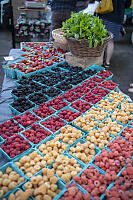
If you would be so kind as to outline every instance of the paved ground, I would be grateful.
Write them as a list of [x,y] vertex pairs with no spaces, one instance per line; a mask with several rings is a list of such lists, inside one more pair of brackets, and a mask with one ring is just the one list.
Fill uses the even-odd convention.
[[126,36],[124,38],[120,38],[120,39],[115,45],[115,50],[113,56],[111,60],[111,66],[110,70],[113,72],[114,76],[113,80],[117,83],[119,84],[119,88],[125,93],[129,95],[132,99],[133,101],[133,94],[129,93],[128,94],[128,89],[131,82],[133,82],[133,45],[131,42],[131,35],[133,30],[133,26],[132,28],[131,26],[126,28],[127,32]]
[[[133,99],[133,94],[129,93],[128,92],[129,85],[132,81],[133,83],[133,44],[131,44],[131,32],[133,31],[133,27],[129,26],[127,28],[126,26],[127,32],[128,33],[115,44],[115,49],[111,62],[111,66],[110,70],[114,73],[114,77],[113,80],[117,83],[118,83],[120,88],[123,92],[127,94]],[[3,56],[7,56],[9,52],[9,51],[12,47],[11,42],[11,32],[3,30],[0,30],[0,64],[2,64],[3,60]],[[0,88],[3,80],[3,72],[0,66]]]

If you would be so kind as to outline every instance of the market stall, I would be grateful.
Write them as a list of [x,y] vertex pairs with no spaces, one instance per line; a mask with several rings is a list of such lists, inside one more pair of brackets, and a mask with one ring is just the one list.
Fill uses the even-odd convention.
[[[133,102],[124,94],[119,90],[118,85],[112,81],[113,73],[98,65],[94,65],[84,68],[68,64],[65,59],[66,51],[56,47],[51,43],[41,42],[43,43],[23,42],[20,50],[11,53],[16,54],[15,61],[3,66],[6,76],[11,78],[6,80],[14,84],[8,87],[8,101],[6,105],[4,98],[0,105],[0,112],[3,105],[2,113],[7,112],[4,108],[9,102],[9,106],[13,115],[0,124],[0,146],[1,160],[6,164],[0,167],[0,173],[1,181],[0,190],[0,199],[23,199],[65,200],[116,199],[132,199],[133,195],[132,191],[133,187],[132,182],[133,176]],[[3,97],[5,97],[5,90],[2,91]],[[12,97],[12,102],[10,98],[9,92]]]

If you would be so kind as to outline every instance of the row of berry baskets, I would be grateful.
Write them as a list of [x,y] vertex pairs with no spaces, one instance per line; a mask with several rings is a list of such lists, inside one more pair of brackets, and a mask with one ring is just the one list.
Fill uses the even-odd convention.
[[[18,175],[19,173],[18,177],[22,180],[19,180],[18,184],[14,189],[7,191],[8,192],[2,197],[8,199],[9,195],[13,193],[16,193],[17,190],[20,190],[25,191],[26,189],[32,188],[30,182],[32,179],[33,178],[38,176],[39,175],[43,176],[43,167],[39,169],[39,171],[34,175],[30,177],[27,177],[24,172],[25,171],[20,170],[19,162],[21,160],[21,163],[25,163],[22,159],[27,158],[25,157],[31,154],[32,155],[35,151],[40,157],[43,156],[44,156],[38,149],[36,146],[35,148],[31,148],[24,153],[20,156],[19,156],[12,161],[7,163],[7,164],[0,168],[1,173],[4,174],[9,174],[10,170],[14,172],[15,171]],[[83,183],[80,183],[77,177],[82,177],[83,174],[86,173],[86,169],[90,169],[88,168],[94,169],[94,173],[95,171],[99,177],[99,175],[100,174],[104,180],[106,172],[107,171],[104,171],[97,166],[95,164],[95,157],[99,156],[102,153],[98,150],[100,149],[96,149],[96,154],[92,161],[85,165],[85,164],[75,157],[71,155],[67,152],[63,152],[62,154],[65,158],[69,158],[70,159],[74,158],[76,163],[79,164],[79,165],[81,169],[79,173],[77,173],[76,178],[74,175],[74,179],[70,180],[69,188],[73,182],[74,183],[75,183],[77,188],[83,193],[88,193],[87,189]],[[62,197],[67,190],[67,189],[65,186],[67,181],[62,180],[57,174],[54,174],[54,176],[58,178],[57,187],[62,191],[54,198],[51,199],[58,199]],[[104,199],[105,197],[106,191],[108,191],[114,184],[114,180],[108,180],[108,181],[106,184],[104,183],[105,188],[104,189],[100,194],[99,199]],[[125,161],[125,166],[124,166],[120,168],[118,173],[117,174],[117,179],[122,176],[122,172],[126,169],[127,165]],[[45,166],[48,170],[51,170],[53,167],[54,161],[53,164],[49,165]],[[95,195],[89,193],[91,199],[95,199],[94,198]],[[80,138],[79,142],[83,143],[86,141],[81,139]],[[34,199],[35,196],[32,196],[29,198]],[[50,135],[51,139],[52,139],[56,138],[51,136]],[[107,149],[106,152],[111,152],[111,151]],[[49,139],[47,137],[47,141],[51,141]],[[28,182],[30,187],[28,188]],[[92,178],[92,180],[93,180],[92,176],[90,179]],[[112,139],[115,140],[115,139],[116,138]],[[43,141],[42,145],[44,143]],[[38,145],[37,145],[38,147],[40,146]],[[73,145],[74,146],[76,143]],[[9,169],[9,173],[8,171]]]
[[[58,88],[59,83],[55,85],[50,87],[50,86],[45,85],[41,83],[36,83],[38,82],[33,80],[34,83],[35,81],[35,84],[39,84],[37,85],[41,87],[41,88],[45,88],[46,91],[43,91],[42,96],[43,94],[46,99],[45,102],[46,102],[52,99],[51,97],[47,95],[47,90],[49,90],[51,88],[57,90],[57,88],[60,91],[59,94],[56,96],[65,95],[66,92],[62,90],[60,90]],[[95,91],[96,90],[99,88],[100,89],[103,91],[105,90],[109,92],[110,94],[111,90],[107,90],[108,86],[106,89],[105,82],[107,81],[103,81],[105,80],[107,79],[104,79],[100,86],[98,85],[100,84],[92,81],[95,85],[94,88],[88,88],[88,90],[86,85],[86,93],[88,92],[92,92],[92,94],[94,89],[94,94],[95,96],[99,96],[99,94],[96,94]],[[91,76],[83,81],[77,85],[75,86],[71,86],[71,90],[69,91],[74,91],[74,94],[77,94],[75,93],[77,92],[73,90],[77,88],[78,87],[82,87],[82,83],[83,84],[87,81],[99,78],[99,77],[94,75],[92,76]],[[28,98],[33,97],[36,92],[33,92],[27,96],[23,96],[25,97],[30,100],[29,101],[33,106],[31,107],[37,106],[39,105],[34,103],[36,102],[32,102],[32,100]],[[20,114],[20,112],[16,110],[12,107],[13,101],[10,105],[10,107],[13,113],[16,114]],[[82,101],[87,100],[83,98],[85,98],[85,91],[84,94],[80,95],[80,98],[83,97]],[[11,94],[15,100],[18,98],[17,96],[12,93],[14,92],[11,92]],[[113,89],[117,90],[118,86],[116,83],[113,88]],[[64,96],[64,100],[67,101],[69,100],[65,99],[65,98]],[[26,87],[29,87],[29,85],[26,85]],[[115,83],[108,81],[113,84]],[[103,86],[102,84],[103,82],[104,84]],[[68,104],[71,102],[67,102]],[[18,86],[18,81],[17,84]],[[40,95],[40,90],[39,93]],[[79,99],[78,97],[77,100]],[[112,78],[112,75],[111,76]]]
[[[24,193],[29,199],[35,199],[42,198],[50,200],[63,199],[64,196],[68,199],[81,199],[95,199],[107,199],[111,197],[108,192],[114,185],[117,180],[124,177],[123,171],[126,170],[130,163],[132,167],[132,150],[131,146],[132,140],[125,136],[125,130],[129,133],[129,129],[133,129],[133,121],[129,118],[124,124],[123,121],[114,119],[115,113],[121,111],[121,105],[127,101],[127,96],[123,94],[123,99],[111,110],[101,107],[100,100],[106,101],[106,102],[111,104],[114,100],[110,98],[112,93],[109,89],[108,94],[95,103],[95,105],[90,103],[88,109],[82,112],[78,110],[78,106],[73,108],[74,103],[78,101],[86,102],[83,95],[75,101],[71,102],[64,98],[62,102],[65,102],[64,107],[56,109],[46,102],[47,113],[44,117],[39,116],[40,111],[34,111],[41,108],[37,105],[31,109],[21,114],[15,111],[14,114],[19,114],[2,125],[0,125],[1,132],[5,132],[4,137],[0,137],[0,142],[1,146],[0,151],[3,157],[9,162],[0,168],[0,177],[4,177],[5,180],[1,179],[0,199],[8,199],[11,194],[19,192],[30,192],[26,189],[33,189],[34,192],[31,191],[31,195]],[[96,130],[97,136],[104,133],[100,132],[100,130],[107,132],[109,132],[106,143],[102,147],[95,144],[97,139],[93,137]],[[91,148],[90,154],[91,156],[86,161],[86,157],[75,153],[75,148],[79,153],[82,146]],[[114,134],[108,130],[104,129],[104,127],[110,121],[118,127],[117,134]],[[79,124],[76,120],[80,118],[82,123],[86,123],[85,122],[83,117],[89,115],[90,124],[90,129],[86,129]],[[48,187],[48,192],[44,191],[44,186],[42,193],[42,188],[37,183],[38,180]],[[15,125],[15,135],[12,130],[6,131],[6,128],[10,127],[13,122]],[[95,112],[95,108],[99,113],[100,119],[97,115],[93,115],[92,110]],[[111,175],[112,178],[110,178],[109,170],[113,170],[117,173]],[[70,138],[64,138],[65,133],[69,133]],[[40,132],[43,131],[44,137],[43,139]],[[101,83],[100,88],[105,89]],[[115,148],[119,151],[119,156],[116,151]],[[67,116],[68,111],[71,116]],[[54,156],[49,153],[54,152]],[[105,158],[101,161],[100,161],[101,157]],[[40,134],[39,139],[36,137]],[[74,138],[70,139],[73,134]],[[129,187],[129,191],[133,189]],[[115,156],[114,161],[112,156]],[[115,89],[117,92],[117,85]],[[38,130],[37,135],[36,134],[36,130]],[[10,134],[6,136],[7,132]],[[81,83],[77,85],[81,86]],[[131,112],[127,114],[133,114]],[[63,98],[65,94],[63,93]],[[112,168],[114,166],[117,168]]]
[[[69,154],[69,152],[70,148],[75,146],[78,142],[83,143],[85,142],[84,137],[85,139],[86,132],[83,131],[83,137],[80,139],[74,142],[72,145],[68,146],[68,149],[64,152],[63,153],[64,155],[65,152],[65,157],[67,155],[76,159],[78,163],[80,163],[81,168],[84,169],[84,168],[88,168],[88,164],[86,165],[80,160],[74,156]],[[56,133],[52,133],[51,136],[50,136],[42,141],[41,142],[40,144],[34,146],[34,149],[35,147],[36,151],[38,151],[38,147],[42,144],[46,143],[48,141],[52,141],[49,139],[54,139],[56,135],[57,137],[59,133],[60,132],[54,132]],[[96,153],[94,157],[89,163],[89,165],[93,166],[95,164],[90,164],[94,162],[95,157],[101,154],[101,150],[97,147],[95,145],[95,149]],[[27,154],[33,150],[30,149],[24,152],[24,153],[12,160],[13,159],[11,159],[13,163],[16,159],[17,162],[22,156],[28,155]],[[132,127],[131,122],[131,120],[128,125],[130,126],[124,126],[123,124],[123,129],[121,131],[118,135],[122,133],[123,130],[127,127]],[[125,167],[124,165],[117,175],[118,177],[120,176],[122,171],[124,171],[122,170],[126,168]],[[103,171],[101,171],[101,169],[96,167],[96,169],[100,170],[100,173],[102,172],[103,173]],[[101,199],[105,196],[105,192],[102,197],[101,195]],[[113,142],[116,138],[115,136],[112,141]],[[65,192],[67,190],[65,189],[61,192]],[[52,167],[48,165],[47,167],[50,168]],[[20,133],[20,136],[22,133],[24,132]],[[124,140],[122,136],[121,139],[123,139]],[[60,142],[62,142],[61,139]],[[106,147],[103,148],[106,149]],[[42,153],[40,152],[39,152],[40,154]],[[4,169],[5,165],[3,168]],[[31,147],[33,147],[32,145]],[[63,181],[62,179],[61,181]],[[108,149],[107,150],[108,152]],[[5,153],[4,154],[5,156]],[[24,178],[24,175],[23,176]],[[63,183],[64,185],[64,182]]]

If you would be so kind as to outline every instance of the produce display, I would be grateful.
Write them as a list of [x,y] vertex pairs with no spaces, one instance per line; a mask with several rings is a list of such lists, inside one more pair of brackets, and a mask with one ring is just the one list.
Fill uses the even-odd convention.
[[71,107],[78,110],[79,111],[83,113],[90,109],[91,107],[91,105],[89,103],[78,100],[76,101],[75,102],[71,104]]
[[82,137],[82,132],[74,127],[73,127],[69,125],[65,126],[67,127],[62,127],[60,131],[59,135],[57,135],[57,138],[61,139],[63,142],[69,144],[69,145],[73,144],[76,140]]
[[112,136],[111,138],[108,131],[108,129],[105,125],[105,127],[97,129],[90,130],[90,131],[87,137],[86,136],[86,140],[87,140],[93,144],[94,144],[100,148],[101,149],[103,149],[108,143],[108,142],[112,140]]
[[[125,158],[123,156],[119,156],[119,155],[118,151],[112,152],[106,151],[108,150],[103,149],[100,155],[95,158],[94,164],[101,169],[106,172],[106,177],[107,175],[108,179],[112,180],[116,180],[117,179],[117,175],[120,171],[125,165]],[[113,165],[112,167],[112,163],[114,163]]]
[[66,123],[59,117],[57,116],[53,116],[49,118],[45,121],[41,123],[43,126],[47,128],[53,132],[55,132],[59,130],[62,126],[66,125]]
[[[78,86],[74,88],[69,91],[75,92],[75,93],[78,93],[82,95],[86,94],[88,92],[91,90],[88,88],[89,87],[89,85],[85,85],[85,82],[81,86]],[[95,84],[95,83],[94,83]],[[96,85],[95,86],[96,86]]]
[[31,146],[28,140],[26,140],[21,136],[17,134],[16,134],[12,137],[7,138],[5,142],[1,145],[1,147],[6,154],[11,158],[13,158],[18,155],[22,153],[31,147]]
[[0,179],[1,183],[0,188],[0,198],[4,199],[2,197],[9,191],[11,191],[19,185],[23,183],[24,181],[24,177],[22,177],[15,171],[14,171],[12,167],[7,167],[5,171],[4,172],[0,171]]
[[84,170],[80,176],[76,176],[73,178],[76,182],[77,183],[83,187],[87,192],[92,195],[94,199],[99,199],[100,196],[105,192],[107,188],[110,184],[112,181],[108,179],[104,176],[104,174],[99,172],[98,169],[97,169],[92,166],[90,166]]
[[[17,200],[22,199],[23,196],[23,200],[27,200],[33,193],[33,190],[31,189],[27,189],[26,191],[18,190],[14,193],[11,193],[8,198],[8,200],[11,200],[16,199]],[[7,198],[3,198],[3,200],[7,200]]]
[[97,96],[93,94],[90,92],[88,93],[86,93],[86,94],[82,99],[92,104],[95,104],[101,100],[101,97],[99,96]]
[[42,118],[45,118],[53,114],[54,112],[55,114],[55,111],[44,104],[40,104],[40,107],[36,108],[38,109],[32,110],[36,115],[37,115]]
[[70,149],[69,153],[77,158],[86,164],[90,162],[95,155],[96,154],[95,149],[95,145],[90,143],[89,141],[85,142],[83,140],[83,143],[79,142],[77,143],[75,147],[74,146],[70,148]]
[[[116,139],[112,141],[112,142],[108,144],[108,147],[112,152],[113,153],[116,155],[117,154],[119,154],[120,158],[121,156],[127,158],[125,159],[130,158],[131,158],[132,154],[133,154],[132,143],[129,141],[127,141],[118,136],[117,138],[116,136]],[[125,151],[126,148],[126,153]]]
[[29,100],[30,100],[36,104],[39,105],[42,103],[47,101],[48,100],[46,96],[42,93],[38,92],[39,93],[34,93],[34,94],[29,96]]
[[133,112],[133,103],[128,101],[127,99],[126,101],[121,104],[121,110],[126,111]]
[[28,98],[22,97],[20,97],[12,103],[11,106],[13,109],[18,110],[16,111],[20,113],[19,114],[24,112],[25,111],[30,109],[34,107],[36,105],[34,104],[27,99]]
[[51,24],[43,20],[41,20],[41,21],[37,19],[22,19],[16,24],[15,28],[16,34],[16,36],[20,37],[21,36],[34,36],[36,34],[42,36],[46,34],[47,33],[49,33],[50,25]]
[[101,97],[105,97],[109,92],[108,90],[104,89],[101,88],[97,86],[97,87],[91,90],[91,92]]
[[126,127],[123,131],[121,135],[126,139],[130,141],[131,142],[133,142],[133,128],[129,127],[130,128]]
[[40,119],[33,114],[28,111],[25,112],[25,113],[20,116],[18,115],[17,115],[13,118],[24,127],[27,127],[36,122],[40,121]]
[[109,94],[108,98],[113,100],[114,101],[121,103],[122,102],[127,98],[123,96],[122,93],[118,93],[114,91],[110,91],[112,92]]
[[33,151],[33,152],[29,154],[24,156],[18,160],[18,161],[14,163],[29,179],[31,177],[39,171],[46,166],[47,163],[46,162],[44,158],[45,157],[41,157],[43,156],[39,155],[37,151]]
[[99,128],[102,128],[106,126],[108,130],[109,133],[114,136],[117,136],[123,128],[123,125],[122,124],[118,124],[117,122],[112,120],[111,118],[107,118],[105,122],[104,120],[104,123],[99,123]]
[[71,199],[72,200],[76,199],[81,200],[91,200],[91,198],[89,194],[87,193],[82,193],[81,189],[80,191],[79,189],[75,183],[73,181],[73,183],[66,185],[67,189],[67,190],[64,194],[59,200],[64,200]]
[[61,97],[69,102],[73,102],[78,99],[82,96],[82,94],[71,92],[73,91],[69,91],[67,92],[61,96]]
[[90,81],[93,81],[97,83],[100,83],[104,81],[104,78],[102,78],[97,76],[92,77],[94,78],[90,78]]
[[87,116],[88,115],[97,120],[102,121],[110,114],[106,112],[102,109],[97,107],[93,107],[92,109],[89,110],[91,111],[87,112]]
[[53,98],[54,99],[49,101],[49,103],[48,101],[46,105],[49,106],[50,106],[56,110],[59,110],[66,106],[68,106],[68,103],[60,99],[60,97],[57,97]]
[[12,136],[17,133],[21,132],[23,129],[24,128],[20,127],[20,126],[16,121],[15,123],[12,117],[10,120],[6,122],[6,121],[1,124],[0,125],[0,135],[3,139],[7,139],[7,138]]
[[71,179],[80,172],[82,168],[81,169],[80,165],[75,158],[73,158],[63,155],[58,155],[53,165],[53,169],[54,173],[58,176],[65,182],[70,182]]
[[104,70],[100,72],[97,74],[97,75],[105,79],[106,78],[108,78],[112,76],[113,75],[111,71]]
[[47,165],[48,165],[52,164],[57,157],[57,156],[61,154],[66,150],[67,150],[67,147],[69,147],[65,144],[60,142],[59,139],[60,138],[53,138],[55,139],[51,139],[51,140],[46,142],[45,144],[43,143],[38,147],[40,148],[38,148],[40,152],[44,155],[45,155],[44,159]]
[[32,123],[31,128],[29,128],[22,132],[21,134],[25,136],[24,137],[30,141],[31,142],[35,144],[37,144],[41,141],[45,139],[47,137],[51,135],[52,133],[46,130],[38,124],[33,124]]
[[10,65],[7,65],[3,66],[4,71],[6,75],[12,78],[17,78],[19,79],[23,77],[21,76],[26,76],[28,77],[33,74],[35,74],[39,72],[45,71],[45,68],[49,68],[52,66],[56,66],[58,62],[59,63],[65,63],[64,56],[63,54],[66,52],[60,49],[61,48],[56,48],[52,45],[48,45],[48,46],[42,43],[43,49],[39,49],[39,47],[38,46],[38,51],[36,46],[34,46],[31,49],[26,47],[22,47],[22,52],[18,62]]
[[83,131],[87,131],[87,132],[94,128],[95,127],[99,124],[99,122],[94,120],[94,119],[90,117],[88,113],[86,113],[86,114],[80,117],[78,117],[75,121],[74,119],[74,124],[78,127],[80,127]]
[[62,27],[64,34],[65,37],[72,37],[76,39],[88,40],[88,42],[90,49],[93,45],[96,48],[99,43],[101,44],[102,42],[102,45],[104,41],[107,36],[107,30],[105,29],[103,23],[102,25],[102,20],[92,15],[90,15],[87,13],[83,14],[83,12],[79,12],[81,13],[73,13],[71,14],[71,18],[63,22],[63,27]]
[[118,198],[123,199],[132,199],[133,197],[133,191],[132,193],[133,188],[132,184],[133,172],[132,160],[128,160],[127,165],[127,166],[123,172],[122,170],[122,175],[116,180],[110,189],[106,191],[106,198],[109,199],[109,200],[113,198],[114,199]]
[[117,102],[112,102],[114,101],[110,102],[109,99],[104,99],[106,100],[101,100],[97,105],[97,106],[102,108],[110,112],[111,112],[120,104]]
[[116,88],[117,84],[112,82],[113,81],[108,80],[110,81],[103,81],[103,83],[99,83],[99,86],[101,86],[110,90],[112,90]]
[[82,114],[80,112],[76,112],[72,110],[72,111],[68,109],[64,109],[62,110],[60,111],[62,112],[59,112],[58,116],[63,119],[67,121],[67,122],[71,122],[72,121],[80,115]]
[[119,121],[124,124],[128,124],[131,119],[132,121],[133,117],[133,114],[132,114],[128,111],[119,110],[117,107],[116,110],[112,113],[111,117],[113,118],[111,119],[114,119],[118,121]]
[[30,181],[29,181],[24,184],[24,188],[27,190],[28,189],[32,189],[33,191],[33,197],[36,199],[43,199],[50,200],[54,198],[56,196],[61,192],[61,188],[60,190],[58,184],[59,180],[58,179],[54,174],[53,170],[48,169],[44,168],[42,170],[42,174],[40,174],[31,178]]
[[[51,43],[23,43],[22,46],[23,53],[21,57],[23,61],[20,61],[21,70],[27,65],[32,65],[33,70],[42,62],[49,57],[52,62],[56,64],[29,76],[20,77],[15,83],[17,88],[12,91],[12,95],[15,101],[9,105],[13,112],[17,114],[11,119],[0,124],[0,151],[2,159],[6,159],[8,163],[0,168],[0,198],[8,200],[12,199],[57,200],[72,200],[76,199],[87,200],[91,199],[100,200],[132,199],[132,194],[133,142],[133,103],[129,100],[127,96],[119,92],[116,84],[112,82],[112,73],[99,66],[92,66],[84,70],[79,67],[74,67],[64,62],[58,62],[62,57],[65,52],[63,50],[55,48]],[[36,59],[40,60],[39,63]]]

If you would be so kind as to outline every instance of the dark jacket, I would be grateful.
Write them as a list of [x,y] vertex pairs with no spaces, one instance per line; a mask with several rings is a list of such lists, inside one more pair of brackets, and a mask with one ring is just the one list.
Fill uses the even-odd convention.
[[51,5],[51,10],[54,11],[75,11],[76,10],[76,6],[77,0],[52,0]]
[[108,20],[112,22],[114,22],[118,24],[122,24],[124,18],[124,14],[125,8],[129,8],[131,4],[131,0],[112,0],[113,4],[113,8],[114,8],[113,12],[105,14],[99,14],[100,18],[102,18]]

